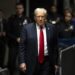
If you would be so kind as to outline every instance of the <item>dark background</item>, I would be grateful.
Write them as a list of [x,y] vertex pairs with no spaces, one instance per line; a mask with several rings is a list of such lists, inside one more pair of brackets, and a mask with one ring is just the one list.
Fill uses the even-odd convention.
[[[38,7],[42,7],[48,10],[49,11],[50,10],[50,6],[54,4],[54,0],[30,0],[30,8],[29,6],[30,11],[29,9],[30,13],[29,15],[31,19],[33,16],[34,9]],[[63,8],[63,0],[57,0],[57,5],[58,13],[62,14]],[[24,7],[26,3],[26,1],[25,0],[22,0],[20,1],[24,3]]]
[[63,75],[75,75],[75,46],[71,48],[69,48],[66,52],[65,50],[62,54],[62,58],[61,60],[62,72],[61,70],[62,74]]

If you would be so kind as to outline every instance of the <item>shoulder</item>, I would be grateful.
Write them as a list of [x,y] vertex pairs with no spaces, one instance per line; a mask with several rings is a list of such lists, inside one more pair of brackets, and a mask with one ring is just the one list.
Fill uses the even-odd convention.
[[48,30],[54,34],[57,34],[57,30],[56,26],[49,23],[45,24],[48,26],[46,26]]
[[27,23],[31,23],[31,19],[29,17],[25,16],[23,17],[25,21],[26,20],[29,22]]
[[15,18],[16,16],[17,15],[12,15],[7,19],[10,20],[11,20]]
[[29,20],[31,19],[27,16],[23,15],[23,18]]
[[24,27],[24,29],[29,29],[33,27],[34,25],[34,23],[28,23],[30,24],[26,24]]
[[29,17],[25,16],[23,17],[26,19],[31,19]]
[[52,29],[56,28],[55,27],[54,25],[50,23],[46,23],[46,26]]

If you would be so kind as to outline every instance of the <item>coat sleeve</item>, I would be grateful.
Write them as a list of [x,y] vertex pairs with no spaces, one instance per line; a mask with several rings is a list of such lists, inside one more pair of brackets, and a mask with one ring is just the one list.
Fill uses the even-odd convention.
[[27,39],[27,32],[25,27],[23,27],[20,37],[21,37],[21,39],[19,47],[19,64],[24,63],[26,63],[26,47],[27,43],[26,45]]
[[53,56],[54,64],[57,65],[59,64],[59,56],[58,43],[58,35],[57,30],[54,26],[53,30],[54,34],[53,41],[53,54],[54,52]]

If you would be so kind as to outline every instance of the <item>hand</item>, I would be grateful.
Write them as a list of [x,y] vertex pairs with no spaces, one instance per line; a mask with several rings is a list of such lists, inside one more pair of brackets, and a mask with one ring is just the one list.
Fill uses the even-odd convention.
[[5,36],[6,36],[6,32],[2,32],[2,35]]
[[53,66],[55,67],[55,72],[58,72],[59,68],[59,66],[57,65]]
[[20,68],[22,72],[25,72],[26,70],[26,65],[27,64],[24,63],[20,64]]
[[17,40],[18,43],[20,43],[20,37],[18,37]]

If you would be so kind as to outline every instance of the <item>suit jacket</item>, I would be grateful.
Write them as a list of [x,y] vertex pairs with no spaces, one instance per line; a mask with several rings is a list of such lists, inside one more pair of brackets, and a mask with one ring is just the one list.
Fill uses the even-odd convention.
[[59,23],[58,26],[59,38],[67,38],[65,39],[70,38],[71,38],[75,37],[75,27],[72,22],[72,21],[67,22],[63,21]]
[[[11,16],[8,21],[8,39],[10,39],[9,43],[11,41],[12,43],[15,43],[18,42],[16,41],[17,38],[20,37],[20,32],[21,32],[21,30],[24,25],[28,24],[28,23],[30,23],[30,19],[28,17],[25,17],[24,15],[20,17],[16,15]],[[11,41],[12,40],[12,41]]]
[[[5,32],[6,34],[6,36],[2,36],[4,35],[0,36],[0,43],[1,43],[5,44],[7,39],[7,21],[4,19],[2,19],[2,25],[3,27],[2,32]],[[1,31],[1,25],[0,27],[0,33]]]
[[[27,75],[32,75],[34,71],[36,63],[38,59],[38,50],[37,41],[37,37],[36,24],[34,23],[33,23],[26,25],[23,29],[21,35],[20,51],[19,54],[19,63],[21,64],[22,63],[26,63],[27,65]],[[57,64],[58,56],[57,40],[57,37],[55,27],[52,25],[47,23],[45,26],[46,27],[47,37],[47,41],[48,53],[49,57],[50,67],[52,71],[50,72],[54,72],[54,65]]]
[[[7,30],[7,23],[5,19],[2,19],[3,31],[4,32],[8,31]],[[1,25],[0,27],[0,33],[1,31]]]

